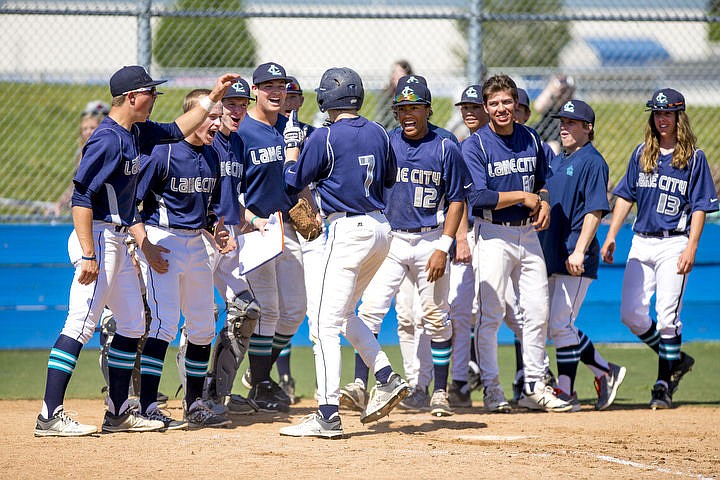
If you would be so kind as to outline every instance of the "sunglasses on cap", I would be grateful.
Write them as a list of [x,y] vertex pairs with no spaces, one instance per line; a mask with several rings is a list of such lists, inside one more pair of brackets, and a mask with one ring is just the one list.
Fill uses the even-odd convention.
[[393,103],[408,102],[415,102],[428,103],[426,99],[420,96],[413,92],[412,93],[402,94],[404,93],[397,94],[393,99]]
[[158,92],[156,87],[152,86],[154,87],[144,87],[133,90],[127,91],[128,92],[123,92],[122,95],[126,95],[130,93],[147,93],[153,96],[163,94],[163,92]]

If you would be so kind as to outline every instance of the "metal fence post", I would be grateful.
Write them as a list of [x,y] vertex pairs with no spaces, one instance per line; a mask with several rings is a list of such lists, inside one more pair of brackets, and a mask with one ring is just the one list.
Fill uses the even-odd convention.
[[482,80],[483,72],[482,49],[482,26],[481,22],[482,0],[469,0],[469,11],[468,36],[467,40],[468,44],[468,55],[466,71],[468,85],[478,83]]
[[150,68],[152,55],[151,46],[152,39],[151,24],[151,12],[152,0],[139,0],[137,22],[137,58],[138,64],[143,66],[149,70]]

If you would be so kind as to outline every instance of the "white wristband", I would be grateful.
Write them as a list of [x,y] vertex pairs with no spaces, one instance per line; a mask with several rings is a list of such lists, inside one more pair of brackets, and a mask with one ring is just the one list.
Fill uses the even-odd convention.
[[436,242],[435,248],[444,252],[448,253],[451,247],[454,240],[453,237],[446,235],[442,235]]
[[213,109],[217,102],[212,101],[209,96],[204,96],[199,100],[199,104],[209,113]]

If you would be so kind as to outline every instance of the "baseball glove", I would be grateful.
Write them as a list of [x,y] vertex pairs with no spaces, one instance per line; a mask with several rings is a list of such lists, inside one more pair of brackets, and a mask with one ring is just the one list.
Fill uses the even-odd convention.
[[297,204],[289,210],[289,215],[294,227],[299,234],[303,236],[307,241],[311,241],[319,237],[321,233],[321,229],[316,220],[316,216],[309,204],[304,198],[299,198]]

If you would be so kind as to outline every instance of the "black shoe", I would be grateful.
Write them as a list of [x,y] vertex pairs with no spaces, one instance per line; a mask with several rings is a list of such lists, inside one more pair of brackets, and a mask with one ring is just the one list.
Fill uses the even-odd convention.
[[683,352],[680,352],[681,357],[679,361],[674,364],[672,370],[669,385],[669,389],[671,396],[675,393],[679,385],[680,380],[684,377],[684,375],[691,371],[696,359]]
[[263,381],[253,386],[249,392],[247,398],[257,406],[258,411],[267,412],[289,412],[289,403],[280,401],[277,395],[277,390],[282,391],[282,389],[271,381]]
[[652,397],[650,402],[650,406],[653,410],[660,409],[668,409],[672,408],[672,398],[670,393],[667,387],[661,383],[656,383],[653,388],[651,394]]

